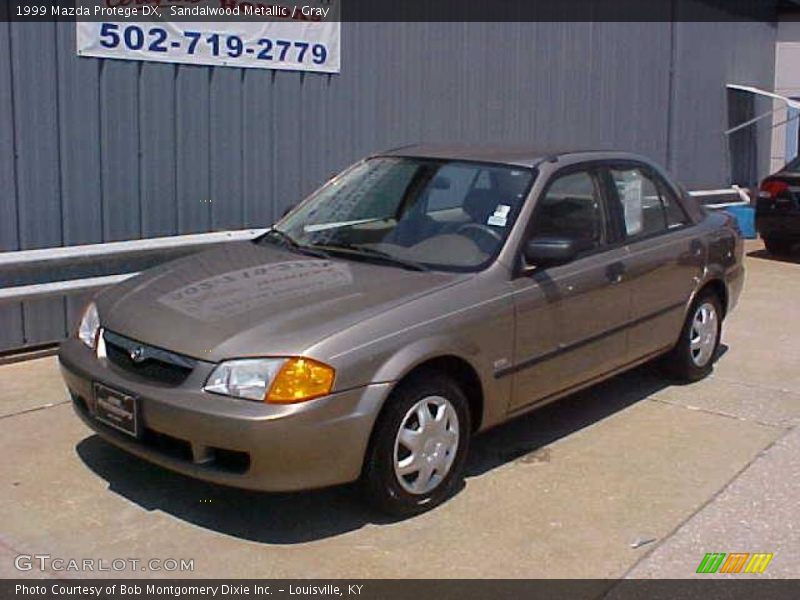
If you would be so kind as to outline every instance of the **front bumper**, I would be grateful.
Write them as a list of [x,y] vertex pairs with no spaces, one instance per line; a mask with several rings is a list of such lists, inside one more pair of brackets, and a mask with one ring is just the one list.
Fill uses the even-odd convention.
[[[72,338],[62,344],[59,353],[61,371],[77,413],[86,424],[105,440],[148,461],[195,478],[236,487],[266,491],[289,491],[322,487],[353,481],[359,477],[373,425],[390,387],[387,382],[335,393],[312,401],[290,405],[273,405],[203,393],[202,387],[213,365],[201,362],[180,386],[167,386],[144,380],[102,359],[76,339]],[[143,435],[139,440],[94,420],[94,381],[138,398]]]

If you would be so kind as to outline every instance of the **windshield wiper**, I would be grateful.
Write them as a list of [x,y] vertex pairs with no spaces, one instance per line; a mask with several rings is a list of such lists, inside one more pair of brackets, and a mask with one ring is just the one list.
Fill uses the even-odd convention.
[[341,252],[345,254],[354,254],[366,256],[390,263],[409,269],[417,271],[427,272],[431,270],[421,263],[408,259],[404,259],[383,251],[366,246],[348,243],[342,243],[340,244],[313,244],[311,248],[320,248],[325,251],[334,252]]
[[258,243],[271,237],[277,241],[283,246],[295,251],[308,255],[323,258],[329,258],[329,254],[321,250],[314,249],[309,246],[298,243],[297,241],[288,234],[278,229],[273,228],[253,240]]

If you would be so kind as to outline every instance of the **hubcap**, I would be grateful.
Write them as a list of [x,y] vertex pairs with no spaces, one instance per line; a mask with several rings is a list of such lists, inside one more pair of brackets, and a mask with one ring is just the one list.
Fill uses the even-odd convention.
[[425,494],[436,488],[448,474],[456,457],[459,443],[459,423],[457,413],[449,400],[440,396],[429,396],[416,403],[404,416],[394,444],[394,470],[398,481],[403,488],[410,493],[418,495]]
[[707,302],[700,305],[697,309],[694,315],[690,335],[690,351],[692,359],[696,366],[701,367],[705,366],[711,359],[715,350],[719,326],[716,309],[713,304]]

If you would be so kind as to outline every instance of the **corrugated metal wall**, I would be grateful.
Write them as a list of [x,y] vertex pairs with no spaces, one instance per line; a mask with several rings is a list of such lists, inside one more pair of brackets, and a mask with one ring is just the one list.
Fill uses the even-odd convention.
[[[769,87],[773,79],[775,29],[767,23],[342,23],[342,74],[336,75],[170,65],[78,58],[75,52],[75,26],[67,23],[0,23],[0,251],[78,244],[265,225],[334,172],[364,154],[384,148],[421,141],[512,141],[547,146],[613,147],[641,152],[670,165],[689,187],[727,184],[725,83],[731,81]],[[79,301],[44,300],[0,307],[0,349],[61,339]],[[764,169],[769,157],[764,143]]]

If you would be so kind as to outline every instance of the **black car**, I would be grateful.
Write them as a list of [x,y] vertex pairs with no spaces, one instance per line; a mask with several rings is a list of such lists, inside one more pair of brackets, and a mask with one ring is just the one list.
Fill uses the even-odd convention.
[[768,251],[776,256],[790,253],[794,245],[800,242],[800,156],[791,161],[782,169],[766,178],[761,184],[756,206],[756,228]]

